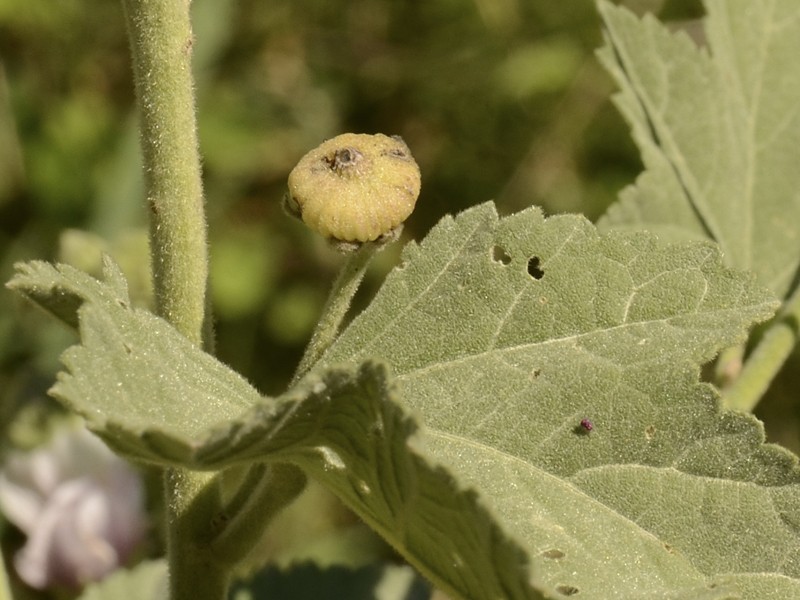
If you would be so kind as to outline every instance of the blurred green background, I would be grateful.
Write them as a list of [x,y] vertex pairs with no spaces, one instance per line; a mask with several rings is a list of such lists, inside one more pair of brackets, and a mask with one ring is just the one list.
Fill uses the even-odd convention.
[[[322,240],[283,214],[280,204],[289,170],[303,154],[327,138],[346,131],[403,135],[422,169],[423,187],[417,209],[407,224],[404,237],[419,239],[441,216],[490,199],[506,214],[536,203],[548,213],[580,212],[595,220],[642,168],[637,152],[609,97],[614,88],[592,54],[602,41],[600,23],[592,0],[268,0],[193,0],[195,71],[212,264],[211,269],[219,357],[267,393],[280,393],[297,362],[341,259]],[[60,260],[96,272],[101,252],[111,252],[123,266],[139,304],[149,303],[148,262],[134,99],[121,4],[104,0],[0,0],[0,280],[8,280],[15,260]],[[3,289],[0,299],[0,448],[32,445],[54,407],[44,396],[58,368],[58,355],[75,337]],[[623,3],[640,13],[648,9],[677,24],[694,23],[702,13],[699,0],[629,0]],[[358,299],[361,307],[398,256],[399,245],[381,254]],[[796,449],[796,428],[774,435]],[[778,402],[776,420],[788,409]]]
[[[279,206],[288,172],[301,156],[323,140],[345,131],[401,134],[412,149],[423,173],[423,190],[416,211],[406,226],[406,237],[419,239],[441,216],[493,198],[505,214],[536,203],[549,212],[576,211],[595,219],[641,168],[626,127],[610,103],[611,83],[592,55],[601,40],[600,24],[592,0],[557,3],[521,0],[272,0],[193,0],[198,116],[208,213],[219,356],[267,393],[280,392],[296,363],[341,258],[305,228],[286,217]],[[123,265],[140,302],[148,302],[145,226],[134,99],[121,4],[98,0],[0,0],[0,278],[7,281],[14,261],[35,258],[66,261],[91,271],[101,250],[112,252]],[[46,388],[55,371],[65,337],[2,290],[0,354],[5,411]],[[383,254],[364,290],[367,297],[396,258],[397,249]],[[662,2],[640,0],[629,5],[658,8]]]

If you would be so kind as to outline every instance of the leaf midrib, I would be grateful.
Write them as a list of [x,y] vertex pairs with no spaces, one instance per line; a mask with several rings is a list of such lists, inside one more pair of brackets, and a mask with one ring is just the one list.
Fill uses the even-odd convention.
[[[602,329],[597,329],[566,336],[515,345],[502,348],[495,347],[483,351],[428,364],[424,366],[395,374],[398,380],[411,378],[441,369],[445,369],[480,358],[490,356],[496,353],[500,354],[523,350],[535,347],[543,347],[553,344],[561,344],[580,340],[586,337],[606,332],[611,333],[624,332],[626,328],[635,327],[639,328],[651,325],[664,324],[669,325],[671,320],[689,318],[694,315],[723,316],[729,313],[739,314],[742,309],[737,307],[725,309],[683,314],[659,319],[629,322]],[[772,309],[774,303],[768,302],[763,302],[756,305],[751,305],[751,309],[761,308]],[[368,355],[366,348],[350,357],[355,360]],[[708,357],[704,354],[696,359],[703,360]],[[639,364],[627,360],[625,364]],[[382,337],[383,333],[375,338]]]

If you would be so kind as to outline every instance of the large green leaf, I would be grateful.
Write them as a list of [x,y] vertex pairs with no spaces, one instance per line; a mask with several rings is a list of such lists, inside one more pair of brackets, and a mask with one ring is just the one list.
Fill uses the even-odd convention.
[[[587,220],[573,215],[544,219],[535,208],[500,220],[488,204],[442,221],[420,245],[410,245],[372,304],[352,322],[323,358],[320,366],[377,357],[391,365],[404,401],[424,418],[426,428],[418,443],[481,493],[530,552],[540,585],[566,594],[580,591],[597,598],[689,597],[702,590],[725,597],[749,574],[758,572],[758,598],[769,597],[765,590],[800,593],[800,564],[796,556],[800,515],[800,473],[793,455],[765,444],[760,424],[752,417],[720,411],[715,390],[698,382],[698,367],[720,349],[743,339],[752,323],[769,317],[777,303],[747,275],[724,267],[718,250],[706,241],[667,246],[645,233],[613,233],[601,237]],[[584,418],[593,422],[590,433],[580,424]],[[763,545],[775,549],[767,555],[756,550]]]
[[81,345],[68,349],[62,358],[68,371],[61,373],[51,393],[84,417],[91,428],[116,449],[132,459],[208,470],[245,462],[275,461],[296,464],[330,489],[437,584],[464,598],[540,598],[530,585],[527,555],[500,527],[471,490],[467,490],[446,471],[409,446],[418,427],[400,406],[383,366],[368,361],[358,368],[330,369],[310,376],[279,399],[263,398],[243,379],[189,342],[166,322],[144,310],[131,308],[117,284],[121,277],[114,264],[106,261],[106,275],[112,284],[96,281],[72,269],[39,263],[22,266],[12,285],[21,291],[39,290],[36,297],[49,305],[46,289],[70,296],[78,308]]
[[[441,222],[419,246],[412,244],[370,308],[352,323],[315,370],[299,387],[276,399],[263,398],[216,360],[200,352],[161,319],[131,307],[108,289],[92,296],[74,273],[40,266],[42,280],[83,300],[79,313],[82,344],[69,350],[54,394],[82,414],[99,434],[133,458],[214,469],[243,461],[274,460],[295,463],[330,488],[424,572],[449,590],[470,598],[536,598],[528,583],[557,597],[582,592],[598,598],[733,598],[750,566],[723,544],[719,560],[704,559],[712,551],[695,538],[717,542],[733,534],[730,503],[700,503],[722,483],[763,500],[746,515],[753,547],[767,538],[788,554],[797,521],[797,468],[790,455],[763,445],[763,435],[753,418],[718,412],[714,390],[697,383],[696,365],[744,336],[750,323],[767,318],[777,304],[747,276],[724,267],[712,243],[664,246],[645,233],[600,236],[586,220],[572,216],[545,219],[534,209],[500,220],[489,204]],[[688,519],[685,506],[659,507],[662,522],[647,522],[636,500],[658,486],[652,480],[686,492],[702,509]],[[390,362],[398,378],[404,403],[423,416],[427,428],[418,431],[371,356]],[[788,561],[756,579],[761,591],[796,585],[795,563]],[[23,291],[38,284],[30,268],[14,284]],[[583,417],[593,420],[593,432],[580,427]],[[362,364],[342,369],[334,363]]]
[[800,264],[800,169],[796,168],[800,129],[800,5],[796,0],[773,0],[755,3],[750,0],[706,0],[705,34],[708,47],[700,48],[684,33],[673,34],[649,15],[641,21],[626,10],[601,1],[600,8],[606,27],[606,46],[599,55],[621,89],[615,100],[631,127],[647,168],[634,186],[627,189],[599,225],[606,227],[648,228],[670,237],[707,237],[719,242],[729,265],[752,270],[779,296],[787,294]]

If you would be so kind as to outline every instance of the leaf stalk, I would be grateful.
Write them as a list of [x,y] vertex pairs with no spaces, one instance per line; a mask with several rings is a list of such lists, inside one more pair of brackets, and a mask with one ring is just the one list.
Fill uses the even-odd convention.
[[332,287],[323,309],[322,314],[292,380],[292,385],[298,382],[322,356],[336,338],[356,292],[370,262],[376,251],[380,246],[372,242],[362,243],[358,249],[351,253],[339,273]]
[[[206,302],[208,267],[205,213],[195,116],[195,105],[191,64],[193,38],[190,23],[190,0],[122,0],[131,50],[141,129],[141,141],[150,229],[150,245],[157,313],[198,346],[202,346],[204,333],[210,342]],[[200,474],[181,469],[167,469],[165,473],[165,499],[167,514],[167,551],[170,575],[170,597],[174,600],[221,600],[227,596],[228,572],[198,547],[199,541],[208,534],[211,516],[219,509],[219,494],[200,493],[206,486],[215,485],[212,474]]]
[[722,394],[727,408],[744,412],[751,412],[765,393],[798,342],[800,331],[800,287],[798,287],[786,302],[748,356],[740,374]]
[[191,65],[192,36],[188,0],[122,0],[127,22],[140,118],[141,140],[150,228],[151,255],[157,311],[193,342],[200,345],[203,328],[208,267],[205,214],[195,117],[195,106]]

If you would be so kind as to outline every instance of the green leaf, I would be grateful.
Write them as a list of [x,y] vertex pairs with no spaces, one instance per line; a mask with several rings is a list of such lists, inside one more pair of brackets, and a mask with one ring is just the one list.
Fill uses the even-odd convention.
[[765,285],[781,298],[787,294],[800,265],[800,169],[796,168],[797,147],[800,140],[800,114],[797,99],[800,95],[800,17],[796,0],[776,0],[756,6],[749,0],[706,0],[708,15],[705,21],[706,48],[700,48],[684,33],[672,33],[649,15],[640,20],[629,12],[601,0],[600,9],[606,28],[606,47],[598,54],[622,90],[614,99],[632,128],[646,167],[635,186],[627,188],[599,225],[606,228],[647,228],[672,239],[706,237],[719,242],[728,265],[755,271]]
[[[68,371],[61,374],[51,393],[84,417],[90,427],[121,453],[137,460],[202,469],[220,468],[242,463],[271,461],[297,465],[330,489],[431,579],[458,596],[472,598],[540,598],[530,587],[526,554],[497,524],[472,491],[464,490],[448,473],[409,446],[418,426],[400,406],[382,366],[368,361],[357,369],[330,369],[314,374],[279,399],[261,398],[242,378],[194,346],[161,318],[107,298],[115,296],[107,286],[68,269],[41,269],[42,276],[56,289],[68,289],[85,302],[78,312],[82,345],[70,348],[62,357]],[[38,285],[35,275],[25,285]]]
[[[797,508],[797,466],[790,455],[762,445],[763,435],[753,418],[719,412],[713,389],[697,383],[697,364],[743,337],[751,322],[767,318],[777,303],[747,275],[725,269],[712,243],[664,246],[645,233],[599,235],[587,220],[569,215],[546,220],[534,209],[500,220],[489,204],[443,221],[418,247],[412,244],[370,308],[351,324],[323,360],[329,363],[364,363],[356,369],[319,366],[302,384],[278,399],[260,398],[243,380],[190,344],[160,318],[99,295],[79,310],[83,344],[64,353],[69,373],[61,375],[53,393],[80,412],[100,435],[133,457],[162,463],[212,469],[252,460],[295,463],[331,489],[428,576],[453,593],[471,598],[537,598],[529,585],[555,596],[584,592],[598,598],[732,597],[730,577],[745,577],[750,565],[723,542],[720,560],[702,560],[711,551],[691,537],[706,521],[686,518],[686,508],[660,507],[661,529],[627,508],[659,481],[681,488],[709,515],[708,539],[718,543],[732,533],[729,504],[700,504],[718,482],[748,490],[762,500],[762,515],[777,524],[761,532],[751,510],[744,524],[789,556]],[[425,417],[426,428],[418,432],[378,365],[363,360],[374,356],[393,364],[406,405]],[[761,586],[796,585],[791,561],[761,576]],[[634,466],[644,471],[635,484],[611,476]],[[584,417],[595,423],[589,434],[579,424]],[[714,571],[726,559],[732,567]]]
[[129,600],[133,598],[140,600],[168,600],[168,581],[167,564],[163,561],[144,562],[129,570],[118,570],[101,582],[88,586],[84,592],[80,595],[79,600]]
[[[60,373],[50,393],[85,418],[88,426],[119,451],[132,459],[164,464],[189,465],[210,429],[218,425],[225,427],[228,421],[263,401],[260,395],[241,377],[210,355],[203,352],[165,321],[149,312],[122,304],[96,304],[87,303],[79,310],[81,345],[71,347],[62,356],[62,361],[69,371]],[[217,442],[224,446],[225,439]]]
[[130,306],[127,283],[120,269],[109,256],[103,256],[103,269],[104,281],[99,281],[86,273],[66,264],[52,265],[42,261],[33,261],[14,265],[18,273],[7,283],[7,287],[18,292],[71,327],[78,328],[78,309],[87,301],[103,306]]
[[[425,399],[426,422],[452,412],[452,407],[464,394],[481,397],[492,391],[482,406],[469,406],[471,412],[491,415],[496,412],[497,385],[506,386],[503,395],[518,394],[563,378],[572,386],[591,390],[586,400],[619,388],[618,367],[638,368],[649,363],[707,362],[721,349],[745,339],[750,324],[769,318],[778,305],[769,292],[756,284],[752,275],[725,268],[716,245],[703,242],[664,246],[652,234],[612,232],[602,237],[585,218],[571,214],[545,219],[535,207],[499,220],[492,204],[486,204],[442,220],[420,245],[410,244],[403,252],[401,266],[390,274],[376,299],[337,340],[322,361],[326,365],[378,356],[388,361],[411,397]],[[488,432],[496,429],[485,422]]]
[[[796,559],[800,518],[800,474],[795,456],[766,444],[760,424],[752,417],[720,411],[716,391],[698,381],[698,367],[722,348],[743,340],[751,323],[768,318],[778,303],[748,275],[725,268],[717,249],[707,241],[665,246],[649,234],[615,232],[602,236],[580,216],[543,217],[535,208],[500,220],[489,204],[443,220],[420,245],[410,245],[372,304],[343,332],[319,366],[379,358],[391,365],[404,400],[426,423],[417,445],[449,467],[462,483],[474,486],[530,553],[539,589],[585,593],[593,598],[701,597],[730,597],[738,579],[757,571],[763,588],[800,590],[800,562]],[[591,433],[580,425],[583,418],[593,421]],[[657,502],[661,491],[675,502]],[[767,555],[756,550],[764,545],[775,549]]]

